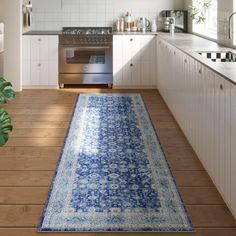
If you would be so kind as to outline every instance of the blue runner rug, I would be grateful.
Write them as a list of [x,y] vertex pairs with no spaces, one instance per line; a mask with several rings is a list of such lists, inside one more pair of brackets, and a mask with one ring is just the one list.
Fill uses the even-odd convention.
[[109,231],[134,231],[138,232],[151,231],[164,231],[168,232],[193,231],[193,227],[170,170],[166,159],[140,94],[82,94],[79,98],[74,110],[73,116],[50,191],[38,231],[104,232]]

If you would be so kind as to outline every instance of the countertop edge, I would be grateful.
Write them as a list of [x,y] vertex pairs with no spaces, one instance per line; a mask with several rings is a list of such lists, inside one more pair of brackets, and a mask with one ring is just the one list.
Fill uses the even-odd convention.
[[29,31],[22,34],[23,35],[30,35],[28,36],[33,35],[61,35],[62,33],[62,31]]
[[[26,32],[25,32],[21,35],[61,35],[62,33],[62,31],[28,31]],[[114,35],[156,35],[159,33],[157,32],[149,32],[151,31],[143,32],[118,32],[114,31],[113,30],[112,35],[116,36]]]

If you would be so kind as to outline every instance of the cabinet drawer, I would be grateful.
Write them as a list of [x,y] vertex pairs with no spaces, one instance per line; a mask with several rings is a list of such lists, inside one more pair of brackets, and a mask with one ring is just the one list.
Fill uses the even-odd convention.
[[30,45],[30,49],[31,53],[30,58],[31,56],[31,61],[39,61],[48,60],[49,55],[48,50],[49,52],[48,37],[49,36],[43,36],[39,35],[41,36],[31,36]]

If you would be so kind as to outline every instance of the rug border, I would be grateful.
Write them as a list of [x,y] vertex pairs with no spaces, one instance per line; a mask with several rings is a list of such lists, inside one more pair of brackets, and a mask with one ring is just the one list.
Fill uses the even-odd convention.
[[[176,179],[173,174],[171,169],[170,164],[167,158],[162,145],[159,138],[157,130],[155,128],[149,112],[143,98],[143,95],[140,93],[132,93],[128,92],[130,93],[86,93],[78,94],[73,109],[73,113],[72,113],[68,129],[66,135],[64,139],[63,144],[58,161],[52,181],[44,207],[41,218],[38,228],[37,232],[42,233],[49,233],[47,232],[56,233],[63,233],[67,232],[76,233],[80,232],[81,233],[93,233],[97,232],[102,233],[133,233],[131,232],[140,233],[156,233],[160,232],[173,233],[187,233],[196,232],[189,213],[181,195],[179,187],[178,187]],[[87,231],[82,231],[77,229],[71,228],[65,230],[57,229],[43,229],[42,227],[45,216],[46,211],[48,206],[51,195],[55,182],[56,177],[58,172],[58,168],[61,162],[62,157],[64,152],[64,148],[68,137],[68,135],[71,129],[71,125],[75,114],[75,111],[81,95],[133,95],[140,96],[142,103],[150,121],[150,123],[153,129],[162,152],[166,161],[168,167],[170,171],[171,176],[173,180],[182,204],[182,206],[189,222],[189,225],[191,229],[187,230],[170,230],[164,229],[146,231],[134,231],[136,230],[128,231],[123,230],[117,231],[108,231],[110,230],[102,231],[91,231],[93,230]]]

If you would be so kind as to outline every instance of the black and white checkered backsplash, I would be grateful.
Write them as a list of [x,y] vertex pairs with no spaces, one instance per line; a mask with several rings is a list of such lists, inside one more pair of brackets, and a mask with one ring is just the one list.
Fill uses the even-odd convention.
[[203,52],[198,53],[206,58],[211,60],[215,62],[236,62],[236,54],[235,54],[231,52],[205,52],[207,53]]

